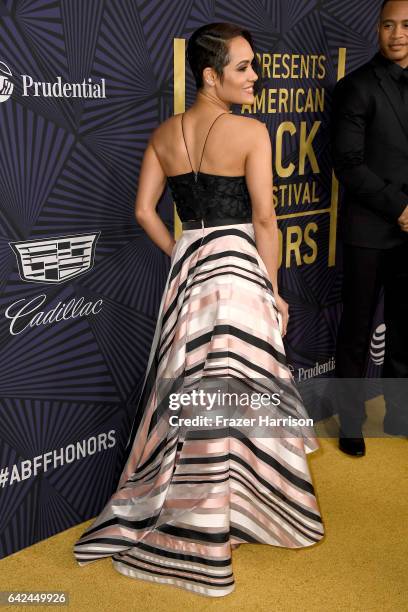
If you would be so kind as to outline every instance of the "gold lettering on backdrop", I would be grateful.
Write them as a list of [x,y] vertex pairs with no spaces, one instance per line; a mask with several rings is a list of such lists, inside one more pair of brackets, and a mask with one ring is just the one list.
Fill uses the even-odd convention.
[[279,125],[276,134],[276,139],[275,162],[276,170],[279,176],[284,178],[289,177],[295,172],[295,166],[291,161],[287,166],[283,166],[282,156],[283,150],[283,136],[286,131],[292,136],[296,134],[296,126],[291,122],[284,122]]
[[291,226],[287,228],[286,237],[286,267],[290,267],[291,259],[291,254],[294,254],[297,266],[300,266],[302,262],[301,257],[300,250],[300,246],[302,242],[302,237],[303,235],[301,226]]
[[[298,87],[284,88],[278,83],[272,83],[273,86],[264,88],[256,97],[252,105],[242,105],[241,114],[251,114],[257,113],[282,115],[283,119],[276,129],[273,146],[275,177],[273,192],[273,202],[279,220],[302,216],[330,214],[328,267],[335,265],[335,255],[337,219],[338,184],[332,172],[332,184],[331,203],[329,208],[299,209],[302,205],[306,207],[320,204],[317,185],[319,184],[312,177],[321,173],[316,154],[316,142],[321,124],[320,120],[313,121],[312,115],[325,113],[325,88],[316,82],[326,78],[326,56],[322,54],[280,53],[257,53],[257,58],[260,64],[262,76],[273,81],[289,79],[294,80],[302,80]],[[303,229],[297,225],[286,228],[284,233],[279,232],[280,254],[279,267],[283,262],[286,267],[292,265],[313,264],[317,259],[318,245],[313,236],[318,232],[318,225],[312,221]],[[339,48],[337,80],[345,74],[346,48]],[[283,115],[308,117],[309,121],[303,120],[299,121],[291,120]],[[306,174],[311,177],[303,182],[296,181],[296,176],[303,178]],[[304,82],[309,79],[315,82],[309,88]],[[290,183],[281,183],[280,179],[292,179]],[[302,256],[305,247],[311,250]]]
[[324,112],[325,104],[325,90],[321,88],[310,88],[306,89],[302,88],[297,89],[293,88],[288,89],[282,88],[271,88],[267,89],[263,89],[261,93],[256,96],[253,105],[245,104],[241,106],[241,114],[255,114],[259,112],[263,114],[304,113],[309,113]]
[[309,159],[312,170],[314,174],[320,173],[320,171],[314,151],[313,146],[313,141],[322,122],[319,121],[314,123],[309,135],[307,135],[307,129],[306,122],[301,122],[300,144],[299,163],[299,175],[305,175],[305,166],[306,158]]
[[[307,122],[303,121],[300,124],[300,129],[299,140],[297,148],[299,152],[298,167],[298,173],[300,176],[305,174],[306,159],[309,160],[313,174],[319,174],[320,170],[313,147],[313,142],[321,124],[320,120],[314,123],[308,133]],[[297,126],[292,122],[288,121],[280,124],[276,130],[275,147],[275,166],[277,175],[281,178],[288,178],[294,174],[296,167],[294,163],[290,162],[285,166],[283,163],[283,149],[284,151],[283,141],[286,134],[290,137],[297,135]]]
[[273,185],[273,201],[275,209],[281,209],[287,207],[298,206],[304,204],[320,204],[320,199],[317,193],[317,184],[315,180],[310,183],[286,183],[278,185],[276,184]]
[[318,225],[314,222],[310,222],[303,228],[298,225],[293,225],[286,228],[282,231],[281,229],[278,230],[279,242],[279,251],[278,264],[280,268],[282,264],[287,268],[289,268],[293,265],[301,266],[303,264],[309,265],[315,262],[318,254],[318,245],[314,237],[318,230]]
[[305,229],[304,236],[304,240],[307,246],[311,247],[311,254],[304,254],[303,261],[307,264],[314,263],[317,257],[317,251],[318,253],[317,245],[316,241],[311,237],[311,234],[315,234],[318,230],[317,223],[312,222],[307,224]]
[[326,70],[325,63],[327,59],[325,55],[317,55],[285,54],[255,53],[260,64],[262,71],[262,76],[271,79],[324,79],[326,75]]
[[309,185],[310,184],[306,183],[304,185],[304,192],[303,203],[305,204],[309,204],[311,203],[310,196],[310,192]]

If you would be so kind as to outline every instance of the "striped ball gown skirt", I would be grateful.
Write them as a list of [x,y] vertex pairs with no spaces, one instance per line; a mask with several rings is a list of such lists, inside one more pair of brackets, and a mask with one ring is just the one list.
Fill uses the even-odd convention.
[[243,543],[257,543],[290,548],[310,547],[324,536],[323,526],[307,462],[307,455],[319,446],[310,428],[301,426],[280,430],[242,428],[239,424],[197,427],[181,424],[184,413],[194,417],[194,408],[178,407],[176,423],[170,418],[169,391],[190,392],[206,386],[206,381],[241,382],[250,387],[284,390],[281,414],[302,418],[307,416],[286,361],[270,282],[263,262],[256,249],[252,223],[184,230],[173,251],[170,270],[160,308],[143,390],[128,443],[128,457],[117,489],[100,514],[75,544],[74,553],[80,566],[110,556],[116,570],[129,577],[180,587],[207,596],[224,596],[235,590],[231,551]]

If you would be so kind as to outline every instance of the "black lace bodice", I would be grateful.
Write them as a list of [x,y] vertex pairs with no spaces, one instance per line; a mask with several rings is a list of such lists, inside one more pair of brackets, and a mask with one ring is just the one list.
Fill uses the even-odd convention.
[[204,144],[198,170],[194,171],[191,161],[185,137],[183,123],[184,113],[181,113],[181,130],[187,154],[192,171],[187,173],[166,177],[175,203],[178,215],[181,221],[200,220],[213,220],[225,217],[239,218],[252,216],[251,203],[245,176],[231,176],[208,174],[200,171],[201,164],[204,154],[205,146],[211,129],[219,117],[229,113],[222,113],[215,118],[208,131]]
[[225,217],[251,217],[252,213],[250,197],[244,176],[225,176],[209,174],[198,172],[197,182],[193,171],[188,173],[166,177],[175,203],[178,215],[181,221],[187,221],[195,219],[213,220]]

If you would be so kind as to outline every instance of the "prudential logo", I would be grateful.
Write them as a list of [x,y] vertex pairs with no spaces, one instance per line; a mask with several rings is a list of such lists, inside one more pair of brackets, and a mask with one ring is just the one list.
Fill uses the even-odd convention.
[[0,61],[0,103],[7,101],[10,97],[13,91],[14,85],[9,79],[12,75],[12,74],[9,68],[5,63]]
[[[84,78],[82,82],[72,83],[64,81],[61,76],[56,76],[54,82],[42,81],[36,81],[31,75],[25,74],[21,74],[21,97],[65,98],[106,98],[106,82],[103,77],[98,82],[94,82],[92,78]],[[5,63],[0,60],[0,102],[4,102],[9,99],[13,91],[14,85],[9,79],[12,75],[11,71]]]

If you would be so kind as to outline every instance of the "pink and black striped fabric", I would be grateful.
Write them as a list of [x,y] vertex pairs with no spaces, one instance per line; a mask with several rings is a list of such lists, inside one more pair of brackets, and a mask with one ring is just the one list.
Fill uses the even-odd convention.
[[80,566],[110,555],[116,570],[130,577],[176,586],[207,596],[224,596],[235,590],[231,550],[244,542],[292,548],[308,547],[322,540],[324,530],[307,462],[307,454],[319,448],[312,432],[307,427],[283,436],[263,434],[257,437],[233,427],[196,429],[170,425],[165,401],[158,391],[158,380],[181,381],[183,389],[189,388],[188,381],[200,382],[213,376],[266,382],[285,389],[285,413],[301,418],[307,415],[287,365],[271,286],[265,266],[256,248],[252,223],[184,230],[173,251],[170,270],[161,304],[142,395],[129,442],[129,455],[116,491],[100,514],[75,544],[74,553]]

